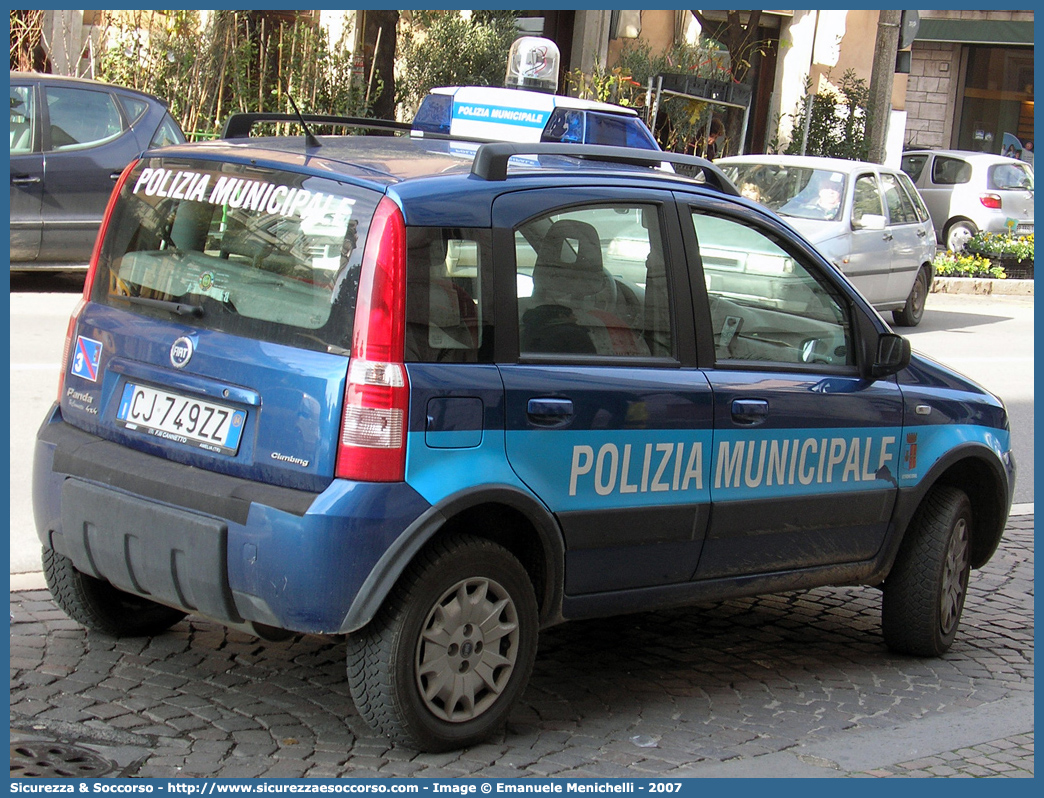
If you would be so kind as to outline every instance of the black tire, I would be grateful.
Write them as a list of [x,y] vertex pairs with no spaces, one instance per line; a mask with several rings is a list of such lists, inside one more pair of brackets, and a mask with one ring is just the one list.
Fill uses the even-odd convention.
[[957,221],[950,224],[945,230],[943,243],[949,251],[958,253],[963,251],[968,240],[978,233],[978,228],[973,222],[967,221]]
[[898,553],[896,561],[883,586],[882,621],[884,640],[889,648],[898,653],[929,657],[940,656],[948,650],[955,637],[968,589],[972,524],[971,504],[963,490],[947,486],[937,486],[927,495],[915,514]]
[[924,307],[928,302],[928,273],[923,267],[917,270],[917,274],[910,289],[910,294],[906,299],[906,304],[899,310],[892,310],[892,320],[900,327],[916,327],[924,316]]
[[89,629],[116,637],[152,636],[161,633],[185,617],[186,613],[122,591],[108,583],[78,571],[70,560],[49,548],[43,548],[42,560],[46,582],[56,603],[72,619]]
[[[364,629],[348,637],[347,670],[350,690],[360,715],[373,729],[418,751],[437,752],[466,747],[485,740],[502,726],[527,685],[535,659],[539,619],[534,591],[527,573],[512,554],[492,542],[468,536],[453,536],[428,546],[409,567],[372,622]],[[486,618],[484,629],[470,621]]]

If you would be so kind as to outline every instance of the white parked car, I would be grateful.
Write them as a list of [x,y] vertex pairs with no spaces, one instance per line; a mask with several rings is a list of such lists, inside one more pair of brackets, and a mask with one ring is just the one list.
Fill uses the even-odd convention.
[[935,250],[935,239],[930,214],[909,177],[901,171],[871,163],[819,157],[780,155],[750,155],[725,158],[715,161],[743,194],[775,211],[806,237],[828,260],[836,266],[879,311],[891,311],[896,325],[915,326],[921,321],[934,273],[931,265]]
[[1017,235],[1033,234],[1034,184],[1033,167],[1026,162],[994,154],[954,150],[911,150],[902,155],[901,168],[913,180],[930,212],[939,243],[954,251],[960,250],[968,240],[978,232],[1004,233],[1009,231]]

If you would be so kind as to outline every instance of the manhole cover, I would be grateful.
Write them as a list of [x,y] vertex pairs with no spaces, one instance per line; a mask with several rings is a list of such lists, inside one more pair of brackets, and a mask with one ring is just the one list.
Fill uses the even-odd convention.
[[104,775],[114,770],[118,765],[84,748],[67,744],[41,741],[11,744],[10,769],[10,777],[34,777],[38,778],[71,777],[90,778]]

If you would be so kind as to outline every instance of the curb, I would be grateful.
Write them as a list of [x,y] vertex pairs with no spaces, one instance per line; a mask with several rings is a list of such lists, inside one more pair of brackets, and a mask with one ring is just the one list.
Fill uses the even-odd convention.
[[1022,279],[1005,279],[1001,280],[985,278],[940,277],[936,276],[933,280],[930,293],[989,295],[1034,296],[1034,280]]

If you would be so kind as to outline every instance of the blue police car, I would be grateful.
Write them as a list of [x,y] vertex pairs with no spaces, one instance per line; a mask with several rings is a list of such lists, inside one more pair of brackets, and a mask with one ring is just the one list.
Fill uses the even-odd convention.
[[970,575],[997,550],[1010,506],[1015,472],[1005,408],[996,397],[945,367],[917,356],[835,269],[773,212],[742,198],[711,162],[668,153],[576,144],[461,142],[411,136],[310,136],[222,140],[151,151],[126,169],[112,195],[79,304],[70,322],[59,398],[39,431],[34,466],[34,507],[48,584],[59,607],[90,629],[113,635],[157,635],[191,612],[268,639],[295,633],[347,635],[347,677],[360,713],[376,730],[418,749],[440,750],[478,743],[502,726],[528,683],[541,629],[565,621],[762,593],[840,584],[882,585],[884,642],[894,651],[939,656],[954,642]]

